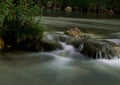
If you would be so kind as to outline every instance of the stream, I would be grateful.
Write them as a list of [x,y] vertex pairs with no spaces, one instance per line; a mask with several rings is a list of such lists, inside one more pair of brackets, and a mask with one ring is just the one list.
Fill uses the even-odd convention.
[[[81,54],[76,52],[74,47],[65,43],[59,42],[63,46],[63,50],[57,50],[50,52],[30,52],[16,51],[4,52],[0,54],[0,85],[119,85],[120,83],[120,59],[114,59],[110,60],[104,59],[95,59],[97,60],[90,59],[86,59],[84,55]],[[54,17],[42,17],[41,22],[45,26],[45,30],[49,32],[59,31],[60,32],[64,31],[70,28],[78,27],[82,31],[86,33],[90,33],[95,34],[100,36],[104,36],[110,41],[115,43],[120,44],[120,39],[119,41],[120,35],[120,20],[118,19],[99,19],[93,18],[95,19],[75,18]],[[13,57],[13,60],[5,60],[4,57]]]

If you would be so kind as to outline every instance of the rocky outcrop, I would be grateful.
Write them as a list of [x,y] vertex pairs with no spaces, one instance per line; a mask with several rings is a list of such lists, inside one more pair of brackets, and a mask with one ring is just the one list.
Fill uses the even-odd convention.
[[[104,40],[102,39],[98,40],[98,39],[94,37],[96,36],[91,36],[88,34],[82,33],[78,28],[75,28],[68,30],[64,32],[46,32],[44,33],[42,38],[40,39],[36,37],[36,40],[35,38],[34,40],[35,36],[34,38],[32,37],[28,37],[23,39],[19,39],[15,42],[18,42],[15,45],[16,48],[21,49],[25,49],[35,51],[52,51],[58,49],[62,49],[62,47],[60,43],[61,42],[65,42],[67,44],[74,46],[76,50],[76,52],[82,53],[84,55],[88,56],[88,58],[99,59],[103,58],[105,59],[109,59],[120,58],[120,45],[109,41],[110,40]],[[4,46],[4,44],[1,38],[0,41],[0,45],[2,49]],[[15,47],[13,46],[12,45],[14,44],[11,45],[10,43],[10,46]],[[93,37],[95,38],[92,38]]]
[[87,39],[89,40],[83,40],[82,44],[79,46],[79,51],[85,55],[86,55],[90,58],[99,59],[105,58],[103,59],[109,59],[120,58],[119,53],[120,55],[120,47],[117,46],[117,45],[110,42],[103,41],[91,39]]
[[72,28],[69,30],[65,31],[65,34],[69,35],[73,37],[78,38],[84,35],[83,34],[76,26],[76,28]]
[[[73,36],[69,36],[71,35],[65,33],[65,34],[61,32],[62,33],[52,33],[48,32],[50,33],[45,33],[44,38],[43,36],[43,40],[48,40],[46,41],[50,43],[52,42],[54,46],[53,47],[55,47],[55,49],[60,48],[58,49],[62,49],[59,43],[60,42],[64,42],[75,47],[76,51],[82,53],[84,55],[88,56],[88,58],[97,59],[102,59],[102,58],[106,59],[110,59],[119,58],[120,56],[119,57],[120,51],[120,46],[114,43],[110,42],[106,40],[100,40],[93,38],[89,38],[92,36],[86,35],[90,37],[88,38],[85,37],[87,36],[77,37],[77,38]],[[71,31],[71,29],[66,32],[68,32],[75,31],[72,29]],[[51,47],[53,46],[52,45],[51,46],[47,46],[47,47]],[[83,32],[82,34],[84,35]],[[52,50],[54,50],[53,48]]]

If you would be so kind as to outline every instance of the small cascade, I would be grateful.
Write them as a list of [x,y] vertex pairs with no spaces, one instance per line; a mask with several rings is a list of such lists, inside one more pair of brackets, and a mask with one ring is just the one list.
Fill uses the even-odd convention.
[[63,49],[61,50],[56,50],[52,52],[53,54],[63,57],[83,57],[83,55],[81,53],[77,52],[75,48],[74,47],[74,46],[67,44],[64,42],[59,42]]
[[88,57],[88,58],[97,59],[116,59],[120,57],[120,56],[118,56],[120,53],[120,45],[118,48],[117,44],[118,45],[120,44],[119,42],[120,40],[114,39],[115,40],[111,39],[101,39],[85,38],[75,38],[68,36],[62,32],[63,33],[57,33],[59,32],[52,33],[52,32],[50,33],[46,32],[44,37],[43,40],[50,42],[52,42],[53,46],[48,49],[53,48],[54,45],[55,47],[56,48],[52,50],[54,50],[52,53],[59,56],[66,57],[73,57],[80,56],[81,58],[81,54],[83,57],[83,54],[85,58]]
[[98,52],[96,52],[96,59],[99,59]]
[[98,52],[96,52],[95,58],[98,59],[102,59],[102,52],[100,51]]
[[99,58],[102,59],[102,54],[100,50],[99,53]]
[[74,54],[75,50],[73,46],[71,45],[67,45],[66,43],[60,42],[59,42],[61,45],[63,49],[64,50],[60,50],[54,51],[54,53],[60,56],[64,56],[64,57],[68,56],[72,56]]

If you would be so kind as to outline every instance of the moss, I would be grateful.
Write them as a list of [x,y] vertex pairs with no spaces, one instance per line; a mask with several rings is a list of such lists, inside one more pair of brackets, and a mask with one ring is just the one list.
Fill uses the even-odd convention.
[[42,41],[41,44],[45,52],[46,51],[51,51],[57,49],[59,47],[57,43],[54,42]]

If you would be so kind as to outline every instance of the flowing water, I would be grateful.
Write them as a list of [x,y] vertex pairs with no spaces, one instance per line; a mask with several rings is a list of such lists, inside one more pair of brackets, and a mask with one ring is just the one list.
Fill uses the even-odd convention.
[[[120,59],[111,60],[99,59],[94,60],[90,59],[86,59],[84,55],[81,54],[76,52],[73,46],[61,42],[59,43],[63,46],[63,50],[57,50],[50,52],[27,52],[15,51],[1,52],[0,57],[0,85],[119,85],[120,83]],[[119,30],[120,32],[120,20],[118,19],[94,19],[74,18],[53,17],[42,17],[42,22],[45,26],[46,30],[50,32],[53,31],[63,31],[72,27],[80,27],[83,32],[96,34],[100,36],[107,36],[108,40],[115,43],[120,44],[120,40],[119,39],[120,35]],[[8,58],[10,57],[14,58],[11,60]],[[8,59],[6,61],[5,57],[6,58]]]

